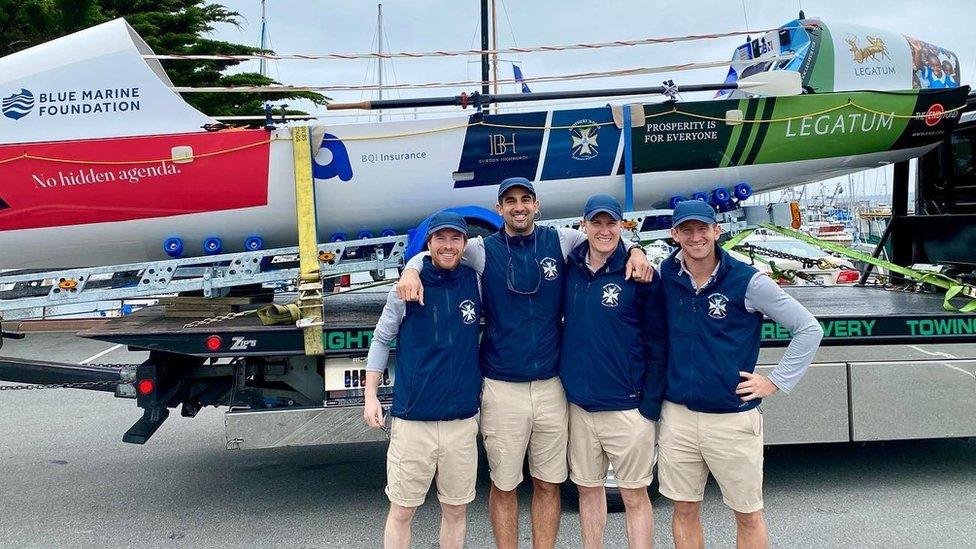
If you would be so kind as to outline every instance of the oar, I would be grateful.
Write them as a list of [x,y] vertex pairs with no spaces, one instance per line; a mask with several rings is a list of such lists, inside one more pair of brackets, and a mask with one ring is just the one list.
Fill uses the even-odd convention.
[[327,110],[340,110],[355,109],[368,110],[459,105],[463,107],[490,104],[561,99],[608,97],[632,95],[654,95],[675,92],[714,91],[718,90],[739,89],[758,95],[770,96],[797,95],[802,92],[801,76],[798,72],[784,70],[765,72],[743,78],[734,83],[693,84],[675,87],[663,86],[562,91],[507,94],[482,94],[478,93],[426,98],[400,99],[365,101],[352,103],[332,103],[327,105]]

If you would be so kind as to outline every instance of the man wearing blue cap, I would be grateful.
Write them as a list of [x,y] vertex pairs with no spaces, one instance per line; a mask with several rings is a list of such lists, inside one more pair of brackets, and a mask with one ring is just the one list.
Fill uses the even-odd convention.
[[399,336],[391,416],[390,441],[387,458],[387,495],[391,505],[384,532],[384,546],[388,548],[406,548],[410,546],[410,527],[417,507],[423,503],[434,478],[442,512],[440,547],[460,549],[464,544],[466,529],[466,505],[474,499],[477,473],[477,415],[482,381],[478,359],[481,305],[479,274],[460,263],[467,239],[467,224],[458,214],[440,211],[432,217],[426,237],[430,255],[424,258],[422,279],[427,289],[428,306],[403,302],[392,289],[374,332],[368,355],[364,419],[370,427],[383,428],[383,411],[377,396],[378,385],[388,361],[391,342]]
[[583,548],[602,548],[607,512],[604,486],[608,465],[612,465],[625,507],[629,548],[650,548],[653,540],[653,514],[647,491],[652,479],[656,427],[665,385],[668,337],[665,306],[660,277],[655,277],[650,284],[640,284],[625,278],[626,252],[620,237],[622,214],[619,202],[611,195],[599,194],[587,200],[581,224],[588,239],[573,250],[567,263],[565,298],[564,333],[559,370],[569,403],[569,443],[568,458],[571,480],[579,487],[579,511]]
[[[526,455],[533,484],[531,511],[533,547],[541,548],[554,547],[561,511],[559,485],[567,479],[568,406],[558,373],[565,259],[587,237],[578,230],[534,226],[540,206],[532,183],[523,177],[505,179],[499,186],[497,210],[504,220],[504,229],[487,237],[472,239],[462,261],[482,274],[484,288],[485,332],[479,357],[485,379],[482,398],[481,430],[490,466],[491,485],[489,508],[496,545],[501,549],[518,548],[518,505],[516,489],[521,482]],[[423,265],[417,256],[407,264],[397,288],[403,300],[429,302],[417,273]],[[639,246],[632,247],[624,276],[648,282],[653,271]]]
[[[704,537],[700,519],[701,503],[709,471],[717,479],[725,503],[735,512],[738,548],[761,548],[769,546],[763,514],[763,424],[760,401],[780,390],[789,394],[804,374],[817,349],[823,333],[817,319],[769,277],[730,256],[716,244],[721,232],[711,205],[695,200],[678,203],[674,210],[671,235],[681,247],[661,265],[669,328],[668,382],[659,425],[659,456],[658,471],[661,494],[674,501],[673,532],[676,548],[704,548]],[[753,373],[758,355],[764,314],[792,332],[794,337],[776,368],[767,377]]]

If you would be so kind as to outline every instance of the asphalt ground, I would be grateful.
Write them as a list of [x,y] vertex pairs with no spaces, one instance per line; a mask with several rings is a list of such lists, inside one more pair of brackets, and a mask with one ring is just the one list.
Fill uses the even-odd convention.
[[[379,547],[387,504],[382,490],[385,483],[384,443],[237,451],[224,450],[222,410],[207,409],[191,420],[174,413],[145,447],[123,444],[120,436],[140,415],[133,401],[113,398],[112,394],[62,389],[41,391],[0,391],[0,547]],[[942,440],[770,447],[766,450],[765,485],[766,514],[773,547],[885,547],[976,547],[976,440]],[[0,355],[79,362],[103,353],[89,362],[139,362],[145,355],[64,334],[31,334],[26,341],[6,341]],[[705,498],[703,515],[707,547],[734,547],[732,513],[723,505],[717,487],[710,482]],[[488,475],[482,458],[477,500],[469,507],[468,547],[491,546],[487,509]],[[433,493],[414,520],[414,547],[436,547],[439,513]],[[902,359],[949,352],[957,356],[976,356],[976,346],[918,346],[897,350]],[[656,547],[670,547],[671,506],[665,499],[655,500]],[[578,514],[565,506],[557,546],[579,547]],[[607,547],[626,547],[624,514],[610,514],[606,537]],[[529,547],[528,486],[520,490],[522,543]],[[859,348],[859,359],[870,360],[874,349]],[[830,349],[821,361],[851,350]],[[877,352],[890,357],[892,349]]]

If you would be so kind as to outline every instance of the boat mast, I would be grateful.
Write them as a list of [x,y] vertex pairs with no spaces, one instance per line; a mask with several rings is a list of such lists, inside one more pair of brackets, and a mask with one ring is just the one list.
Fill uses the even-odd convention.
[[[496,0],[491,0],[491,17],[492,43],[491,47],[494,51],[492,54],[492,72],[493,94],[499,94],[498,81],[498,55],[497,51],[498,47],[497,24],[496,7]],[[498,105],[494,104],[494,112],[498,113]]]
[[[382,4],[378,4],[377,21],[378,28],[377,32],[378,40],[378,53],[383,54],[383,27]],[[383,100],[383,58],[378,56],[378,99]],[[383,121],[383,110],[378,110],[378,121]]]
[[[261,0],[261,22],[260,45],[261,50],[266,50],[266,45],[267,24],[266,15],[266,0]],[[259,62],[259,73],[263,76],[267,77],[267,60],[262,57]]]
[[[489,21],[489,9],[488,4],[489,0],[481,0],[481,48],[482,52],[486,52],[489,48],[489,36],[488,31]],[[482,89],[481,93],[487,96],[490,92],[488,81],[490,77],[489,70],[489,61],[487,53],[482,53],[481,58],[481,73]]]

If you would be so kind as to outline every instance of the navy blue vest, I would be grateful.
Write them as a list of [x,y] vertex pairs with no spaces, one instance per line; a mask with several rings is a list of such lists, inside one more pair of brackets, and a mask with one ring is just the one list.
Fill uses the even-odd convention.
[[665,380],[667,333],[661,277],[656,275],[649,284],[624,279],[628,255],[622,243],[608,259],[605,265],[594,273],[584,263],[589,244],[585,242],[573,251],[568,262],[565,297],[565,323],[560,364],[560,374],[568,400],[590,412],[634,409],[640,407],[642,413],[655,420],[659,415]]
[[478,411],[482,379],[478,361],[478,348],[481,310],[476,271],[465,266],[449,271],[437,268],[427,256],[420,275],[424,288],[424,307],[413,301],[406,304],[406,312],[399,328],[393,403],[390,415],[403,419],[426,421],[463,419],[474,416]]
[[753,372],[758,358],[763,314],[749,312],[745,307],[745,296],[749,283],[758,270],[729,256],[722,248],[716,247],[720,263],[714,280],[696,294],[689,274],[682,273],[679,261],[674,253],[661,265],[661,275],[665,285],[670,341],[666,400],[685,405],[692,410],[711,413],[722,413],[746,411],[759,405],[760,399],[744,402],[735,392],[740,381],[739,371]]
[[486,262],[482,278],[485,314],[485,334],[481,350],[481,364],[485,377],[506,381],[520,382],[548,379],[558,375],[558,357],[560,342],[563,285],[565,264],[557,230],[552,227],[537,226],[530,236],[508,236],[502,231],[484,238]]

